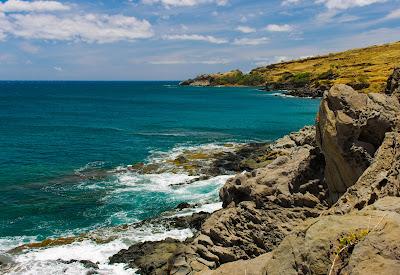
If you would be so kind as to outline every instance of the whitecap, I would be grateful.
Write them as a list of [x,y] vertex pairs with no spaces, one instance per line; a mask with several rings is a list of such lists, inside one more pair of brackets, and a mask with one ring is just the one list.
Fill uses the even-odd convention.
[[[150,226],[137,228],[131,227],[124,231],[118,232],[120,234],[116,240],[100,244],[88,239],[83,241],[65,245],[36,249],[31,249],[23,253],[14,256],[13,261],[16,263],[11,265],[4,271],[3,269],[4,274],[10,274],[14,275],[19,274],[39,275],[44,274],[86,274],[90,269],[77,262],[66,264],[65,261],[76,260],[78,261],[83,260],[90,261],[94,263],[98,263],[99,269],[97,270],[98,274],[132,274],[136,270],[128,269],[124,264],[109,264],[108,258],[123,249],[127,249],[130,245],[141,242],[150,241],[159,241],[170,237],[182,241],[193,236],[193,232],[189,229],[181,229],[167,230],[161,225],[154,225]],[[107,236],[107,234],[113,235],[117,233],[110,228],[98,233]]]

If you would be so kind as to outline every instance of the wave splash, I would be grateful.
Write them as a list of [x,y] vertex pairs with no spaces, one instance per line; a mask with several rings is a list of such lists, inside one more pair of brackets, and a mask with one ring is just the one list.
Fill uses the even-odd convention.
[[[180,240],[193,236],[194,231],[190,229],[179,229],[159,224],[148,223],[140,224],[140,219],[135,218],[125,211],[117,211],[111,215],[105,223],[105,227],[65,238],[73,238],[63,245],[61,240],[55,245],[48,245],[52,242],[35,243],[36,236],[7,238],[0,239],[0,261],[7,263],[1,266],[0,273],[13,274],[85,274],[94,270],[93,263],[96,267],[95,271],[99,274],[131,274],[136,270],[128,269],[122,264],[111,265],[108,261],[109,257],[124,249],[136,243],[148,241],[158,241],[169,237]],[[125,203],[133,203],[139,194],[151,199],[156,194],[159,200],[177,202],[183,201],[195,204],[194,208],[167,211],[163,215],[174,217],[190,216],[194,213],[203,212],[211,213],[222,208],[222,203],[218,202],[218,192],[221,187],[232,175],[224,175],[212,177],[203,177],[199,175],[190,175],[183,170],[147,174],[134,171],[128,165],[106,172],[111,175],[109,181],[84,181],[75,187],[88,190],[99,189],[108,190],[107,195],[102,198],[102,202],[106,205],[119,205]],[[198,161],[205,165],[210,161],[207,157],[221,152],[232,151],[235,145],[223,145],[210,144],[203,146],[177,147],[167,152],[153,151],[146,164],[156,164],[161,167],[170,167],[174,160],[182,154],[196,155]],[[86,165],[75,172],[81,174],[105,165],[101,162],[96,162]],[[115,226],[109,226],[114,223],[123,225]],[[199,155],[200,150],[204,155]],[[157,198],[153,203],[157,204]]]

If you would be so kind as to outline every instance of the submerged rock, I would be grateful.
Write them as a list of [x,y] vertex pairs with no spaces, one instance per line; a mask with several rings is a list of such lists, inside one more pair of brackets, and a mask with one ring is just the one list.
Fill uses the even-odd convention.
[[176,209],[181,210],[189,208],[193,207],[192,206],[192,205],[186,202],[181,202],[183,203],[178,204],[176,208]]
[[96,270],[100,268],[99,267],[97,263],[94,263],[90,261],[86,260],[71,260],[67,261],[61,260],[57,260],[60,262],[66,264],[78,263],[82,264],[85,268],[90,269]]
[[204,180],[214,176],[233,174],[238,172],[247,171],[262,167],[268,164],[277,157],[276,153],[270,151],[269,143],[230,144],[228,144],[207,148],[199,147],[195,149],[190,149],[184,150],[177,155],[163,157],[162,161],[146,163],[139,163],[128,167],[125,171],[135,172],[143,174],[178,173],[183,173],[198,177],[181,184],[189,184],[200,180]]

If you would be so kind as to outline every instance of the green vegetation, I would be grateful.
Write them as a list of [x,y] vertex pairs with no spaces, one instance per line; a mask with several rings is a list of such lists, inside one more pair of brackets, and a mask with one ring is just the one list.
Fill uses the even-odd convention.
[[335,274],[335,269],[338,262],[344,262],[348,261],[349,256],[356,245],[360,242],[365,239],[367,235],[372,231],[368,229],[363,229],[361,230],[357,230],[349,233],[345,235],[338,239],[339,244],[338,244],[333,262],[330,269],[329,274],[330,275]]
[[212,83],[212,85],[219,86],[232,86],[236,85],[243,86],[258,86],[263,85],[265,81],[264,80],[263,76],[257,73],[244,74],[240,71],[239,70],[235,70],[227,73],[214,76]]
[[310,83],[311,81],[311,73],[307,72],[300,72],[302,73],[298,73],[293,76],[292,83],[293,83],[295,87],[303,87]]

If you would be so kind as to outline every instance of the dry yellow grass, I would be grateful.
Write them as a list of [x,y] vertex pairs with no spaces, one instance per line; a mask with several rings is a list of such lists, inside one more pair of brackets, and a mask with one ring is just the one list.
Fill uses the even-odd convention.
[[251,74],[261,74],[267,82],[280,82],[283,76],[289,72],[293,74],[302,73],[310,73],[313,79],[319,78],[318,76],[330,70],[334,72],[336,76],[331,82],[333,84],[346,84],[363,81],[369,83],[370,87],[367,90],[371,92],[378,92],[383,90],[386,83],[387,79],[392,72],[393,68],[400,65],[400,42],[397,42],[388,44],[358,49],[349,50],[344,52],[334,53],[324,56],[320,56],[280,63],[254,69]]

